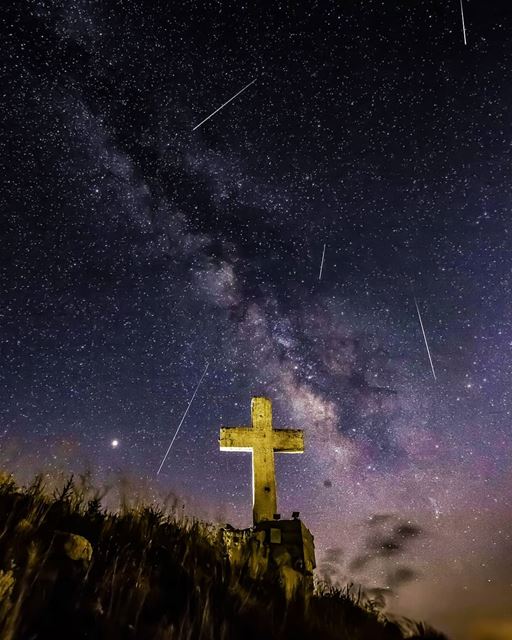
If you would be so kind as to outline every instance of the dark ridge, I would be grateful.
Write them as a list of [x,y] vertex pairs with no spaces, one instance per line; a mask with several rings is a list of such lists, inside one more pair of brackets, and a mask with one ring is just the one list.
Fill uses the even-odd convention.
[[4,640],[55,640],[59,638],[125,640],[197,639],[202,640],[260,639],[329,640],[401,640],[405,638],[444,638],[424,625],[405,620],[400,623],[386,619],[373,603],[351,588],[339,589],[318,583],[307,608],[303,601],[286,602],[279,585],[268,582],[254,582],[228,562],[219,529],[215,526],[143,505],[113,513],[102,509],[100,493],[71,478],[61,490],[48,496],[40,476],[27,488],[19,489],[11,477],[0,477],[0,636]]

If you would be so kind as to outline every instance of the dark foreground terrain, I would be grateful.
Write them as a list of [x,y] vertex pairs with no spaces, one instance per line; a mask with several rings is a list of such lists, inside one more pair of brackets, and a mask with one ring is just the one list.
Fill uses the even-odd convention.
[[229,566],[217,528],[200,522],[165,514],[152,507],[126,508],[115,514],[103,511],[99,497],[83,490],[81,483],[70,480],[59,492],[47,495],[40,477],[25,489],[19,489],[9,476],[0,481],[0,638],[4,640],[97,639],[186,640],[277,639],[400,640],[404,638],[444,638],[421,624],[391,622],[350,589],[339,590],[319,585],[306,611],[302,602],[286,603],[278,587],[272,584],[252,583],[242,571]]

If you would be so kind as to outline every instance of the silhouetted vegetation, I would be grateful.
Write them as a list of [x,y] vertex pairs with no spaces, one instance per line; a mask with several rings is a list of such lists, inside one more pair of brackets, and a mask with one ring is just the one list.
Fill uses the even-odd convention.
[[206,639],[210,640],[251,639],[401,640],[406,637],[442,638],[424,626],[404,621],[403,625],[388,620],[357,592],[319,585],[307,608],[302,601],[286,603],[278,585],[251,581],[228,563],[218,529],[211,525],[146,506],[135,508],[124,507],[116,514],[102,509],[101,494],[94,493],[83,477],[76,482],[71,478],[61,490],[48,495],[40,477],[30,486],[20,490],[9,476],[0,481],[0,636],[2,640],[71,638],[78,639]]

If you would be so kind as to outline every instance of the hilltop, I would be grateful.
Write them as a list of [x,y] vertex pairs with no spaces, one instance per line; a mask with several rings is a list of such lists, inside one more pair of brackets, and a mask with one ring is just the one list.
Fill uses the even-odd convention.
[[11,477],[4,477],[0,483],[0,635],[3,640],[55,640],[59,638],[89,639],[192,640],[284,639],[305,640],[401,640],[405,638],[444,638],[422,624],[391,622],[351,588],[341,590],[318,583],[307,608],[301,600],[287,604],[277,584],[250,581],[244,571],[229,565],[218,527],[163,511],[152,506],[126,507],[115,513],[103,509],[99,494],[91,495],[70,479],[60,491],[48,494],[40,476],[25,488],[18,488]]

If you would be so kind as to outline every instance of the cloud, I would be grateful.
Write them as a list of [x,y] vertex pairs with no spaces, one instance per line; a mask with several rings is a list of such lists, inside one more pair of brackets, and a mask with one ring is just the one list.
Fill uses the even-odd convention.
[[387,575],[386,581],[389,587],[395,588],[414,580],[419,576],[419,573],[410,567],[405,566],[401,566],[389,572]]
[[[419,538],[423,533],[422,528],[410,521],[403,520],[396,516],[389,514],[376,514],[368,519],[366,524],[368,531],[363,541],[363,550],[350,561],[349,570],[358,573],[375,561],[392,559],[395,563],[397,558],[402,556],[408,548],[409,541]],[[396,573],[395,569],[389,575],[396,581],[402,579],[406,580],[407,567],[400,567],[401,573]]]

